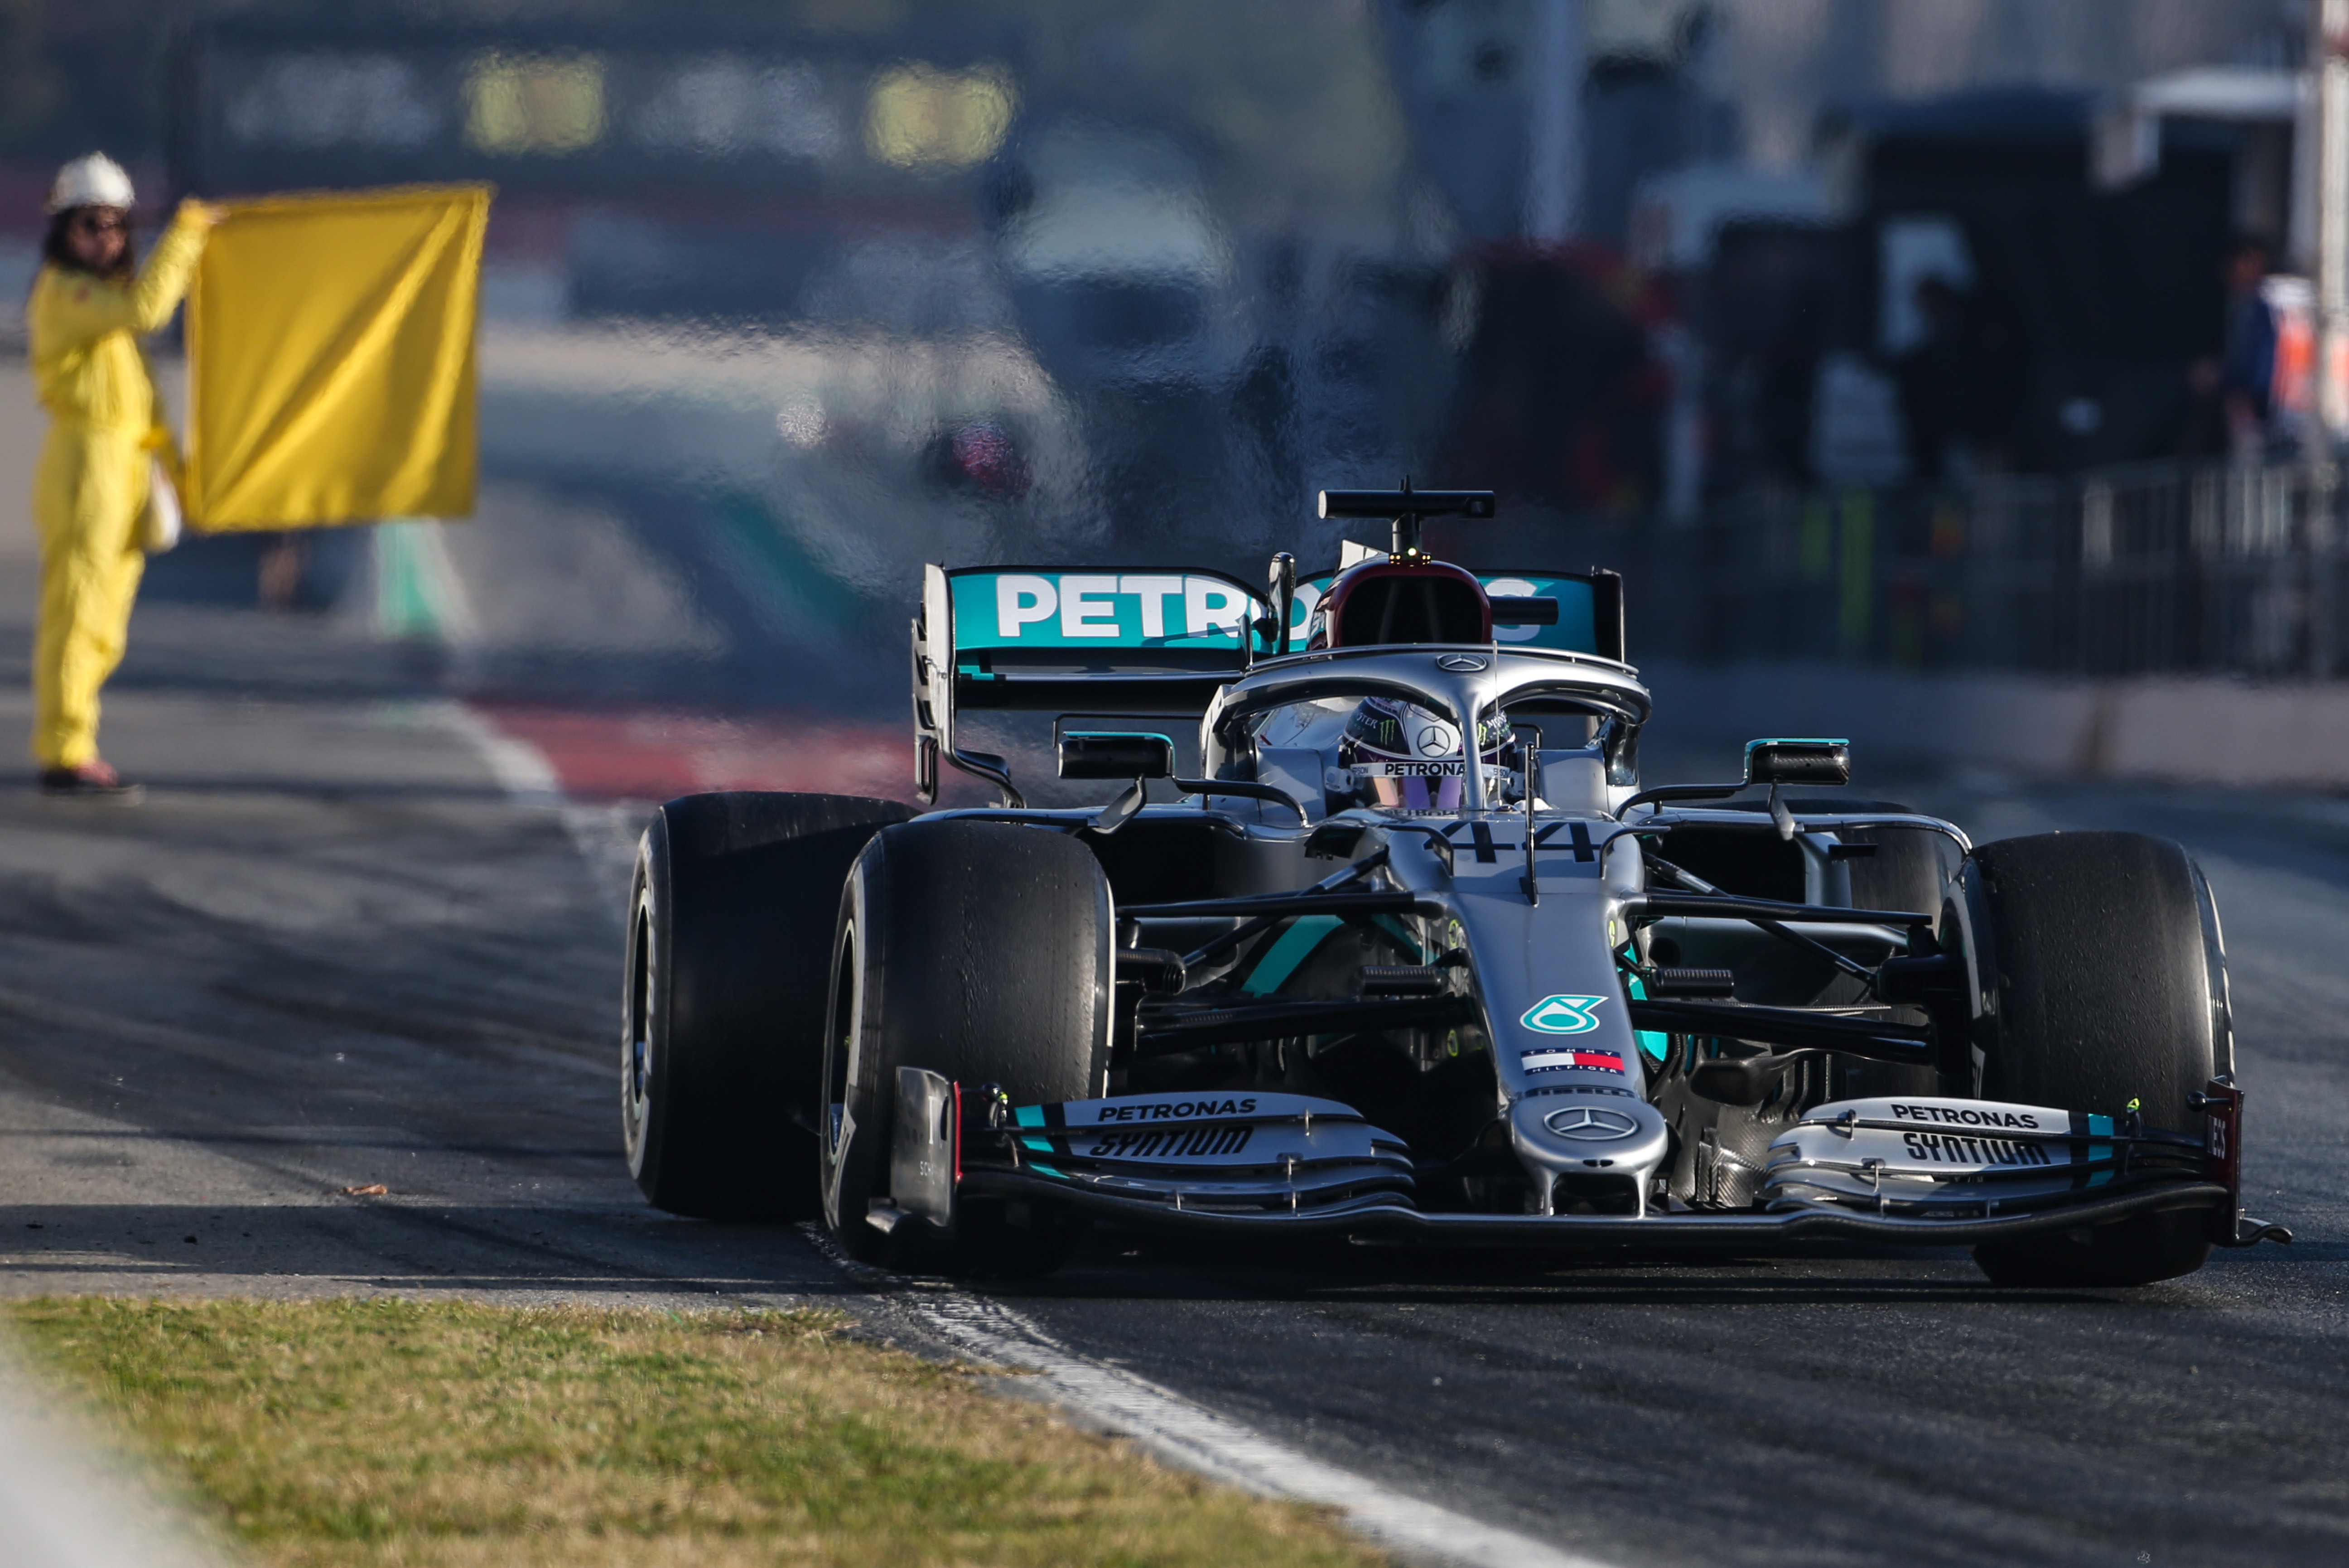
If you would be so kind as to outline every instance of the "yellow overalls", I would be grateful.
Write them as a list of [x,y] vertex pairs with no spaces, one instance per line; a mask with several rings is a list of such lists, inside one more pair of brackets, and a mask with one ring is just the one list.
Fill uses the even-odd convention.
[[205,224],[183,212],[174,219],[131,284],[113,282],[53,265],[42,267],[26,306],[29,349],[37,398],[54,419],[39,460],[32,504],[42,556],[41,595],[34,654],[34,756],[42,768],[78,767],[96,758],[100,688],[120,660],[144,558],[137,525],[148,497],[150,460],[170,440],[148,365],[135,339],[164,326],[187,288],[206,234]]

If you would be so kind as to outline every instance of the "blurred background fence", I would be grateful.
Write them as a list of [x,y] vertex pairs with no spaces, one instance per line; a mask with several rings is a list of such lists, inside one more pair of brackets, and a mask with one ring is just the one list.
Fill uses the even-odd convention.
[[2349,671],[2349,634],[2342,617],[2349,555],[2342,471],[2331,464],[2262,465],[2168,462],[2137,464],[2066,476],[1986,476],[1962,491],[1852,487],[1832,493],[1767,490],[1709,512],[1698,524],[1640,540],[1643,656],[1713,663],[1760,659],[1826,661],[1915,670],[1978,670],[2099,677],[2200,673],[2326,679]]
[[[42,189],[57,161],[102,145],[133,167],[150,226],[174,196],[478,178],[499,186],[483,263],[481,505],[469,526],[334,530],[303,542],[291,608],[350,610],[478,694],[897,719],[905,618],[924,561],[1198,562],[1257,577],[1274,548],[1328,565],[1340,530],[1312,518],[1313,490],[1418,483],[1495,488],[1501,518],[1437,542],[1472,565],[1613,566],[1627,576],[1635,659],[2108,674],[2206,671],[2333,679],[2343,673],[2336,482],[2311,426],[2317,129],[2308,0],[0,0],[0,471],[21,473],[36,441],[17,310],[39,258]],[[155,565],[149,596],[252,599],[260,540],[199,540]],[[0,486],[0,536],[31,548],[19,478]]]

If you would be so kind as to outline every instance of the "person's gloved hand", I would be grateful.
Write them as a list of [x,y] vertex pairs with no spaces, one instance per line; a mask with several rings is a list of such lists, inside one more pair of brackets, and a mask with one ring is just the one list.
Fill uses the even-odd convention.
[[223,205],[193,197],[186,197],[179,203],[178,217],[192,225],[206,231],[215,226],[226,217],[227,210]]

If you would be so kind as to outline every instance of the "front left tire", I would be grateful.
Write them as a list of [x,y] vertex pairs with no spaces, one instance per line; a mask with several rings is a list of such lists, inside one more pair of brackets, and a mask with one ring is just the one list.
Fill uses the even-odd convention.
[[874,1202],[886,1199],[899,1067],[923,1067],[967,1087],[996,1082],[1016,1106],[1096,1097],[1106,1092],[1113,989],[1112,912],[1108,881],[1092,850],[1065,833],[1003,823],[944,818],[907,823],[878,833],[850,871],[840,902],[825,1052],[823,1172],[825,1223],[845,1252],[885,1266],[957,1272],[1030,1274],[1058,1265],[1071,1236],[1047,1213],[1005,1204],[963,1203],[951,1242],[929,1233],[926,1221],[903,1222],[885,1235],[866,1220]]

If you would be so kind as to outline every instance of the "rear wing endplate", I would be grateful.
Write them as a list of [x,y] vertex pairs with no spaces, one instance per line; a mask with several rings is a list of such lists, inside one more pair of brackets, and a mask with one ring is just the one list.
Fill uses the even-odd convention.
[[924,805],[935,803],[940,762],[992,781],[1015,803],[1019,799],[1001,758],[957,747],[954,719],[962,709],[1198,717],[1222,686],[1246,673],[1267,632],[1257,626],[1269,613],[1263,597],[1236,577],[1195,568],[943,567],[926,566],[923,611],[913,626],[917,791]]

